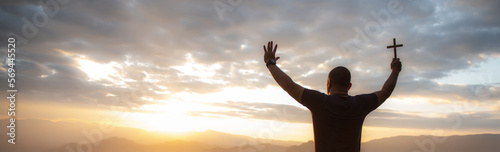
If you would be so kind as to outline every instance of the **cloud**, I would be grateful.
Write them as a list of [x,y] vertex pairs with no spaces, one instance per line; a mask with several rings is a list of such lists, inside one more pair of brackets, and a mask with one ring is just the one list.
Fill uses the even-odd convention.
[[[353,77],[353,94],[371,92],[381,88],[390,71],[389,64],[392,54],[385,47],[394,36],[404,45],[399,54],[403,62],[403,69],[394,97],[415,96],[464,101],[498,101],[498,85],[491,85],[495,82],[471,85],[439,84],[433,80],[445,77],[454,71],[471,68],[491,57],[499,56],[498,27],[500,20],[493,14],[497,14],[499,2],[483,1],[472,3],[465,1],[450,1],[444,2],[424,1],[420,2],[400,1],[403,9],[400,13],[390,13],[391,20],[381,23],[371,14],[387,11],[389,2],[349,1],[332,1],[316,0],[312,1],[245,1],[224,14],[224,20],[220,20],[211,1],[198,2],[150,1],[145,2],[127,1],[73,1],[61,6],[59,13],[49,19],[48,24],[39,28],[39,33],[26,44],[20,45],[18,53],[19,87],[30,94],[28,98],[35,100],[50,100],[84,102],[110,105],[117,101],[131,101],[134,105],[155,104],[139,98],[145,96],[157,99],[168,99],[170,95],[155,93],[166,91],[176,93],[184,91],[202,94],[221,91],[225,87],[263,88],[274,83],[263,63],[261,46],[270,39],[279,44],[278,55],[282,57],[279,64],[293,79],[306,86],[324,91],[327,72],[336,66],[343,65],[351,69]],[[10,21],[0,24],[0,34],[4,36],[11,32],[21,35],[23,24],[22,17],[31,18],[35,12],[48,8],[40,8],[37,3],[7,1],[0,8],[0,18]],[[81,55],[86,60],[101,64],[118,63],[122,68],[114,68],[118,74],[109,80],[88,81],[88,75],[79,68],[78,60]],[[341,49],[342,44],[356,42],[356,27],[366,33],[365,27],[371,23],[380,23],[380,31],[367,36],[369,40],[350,52],[346,52]],[[199,71],[217,64],[220,68],[210,70],[214,75],[187,75],[175,67],[187,64],[189,54],[192,58],[192,64],[203,65]],[[252,115],[253,119],[272,115],[265,113],[261,115]],[[123,81],[122,85],[114,85],[112,81]],[[62,50],[72,55],[66,55],[55,50]],[[2,70],[0,79],[6,79],[5,74]],[[107,96],[108,93],[119,95],[114,97]],[[6,56],[4,51],[0,56]]]
[[485,129],[488,130],[496,130],[500,124],[500,119],[496,118],[494,112],[488,112],[490,111],[482,112],[475,112],[466,114],[464,113],[455,113],[445,114],[441,117],[431,117],[419,116],[419,114],[403,113],[394,111],[386,110],[377,110],[369,114],[365,121],[366,126],[397,128],[424,129],[432,129],[455,130]]
[[265,103],[261,103],[241,102],[228,101],[224,103],[213,103],[209,105],[220,107],[229,108],[233,110],[225,111],[193,111],[189,114],[193,116],[216,117],[233,117],[254,119],[271,120],[283,122],[296,123],[310,123],[312,122],[309,110],[290,105],[278,104]]
[[[431,116],[427,113],[411,112],[399,111],[384,109],[378,109],[373,111],[366,117],[364,125],[372,127],[402,128],[417,129],[443,129],[447,130],[478,129],[491,129],[495,130],[500,124],[500,120],[493,111],[480,111],[464,113],[435,114]],[[269,120],[291,123],[312,123],[311,115],[309,110],[303,108],[290,105],[279,104],[240,102],[229,101],[224,103],[214,103],[209,105],[214,106],[232,109],[225,111],[194,111],[190,112],[191,116],[225,118],[230,117]],[[469,107],[461,107],[464,108],[471,108]]]

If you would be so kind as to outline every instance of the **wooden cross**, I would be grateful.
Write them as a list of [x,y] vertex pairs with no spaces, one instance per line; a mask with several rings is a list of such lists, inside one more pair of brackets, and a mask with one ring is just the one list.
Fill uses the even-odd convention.
[[396,48],[399,47],[403,47],[403,44],[397,44],[396,46],[396,40],[397,39],[393,38],[393,45],[391,46],[387,46],[387,49],[392,48],[394,48],[394,58],[397,58]]

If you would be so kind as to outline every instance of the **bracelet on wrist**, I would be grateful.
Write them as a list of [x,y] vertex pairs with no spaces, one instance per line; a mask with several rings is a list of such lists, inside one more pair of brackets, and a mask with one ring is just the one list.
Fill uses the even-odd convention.
[[266,67],[268,67],[270,65],[276,65],[276,60],[272,59],[268,60],[266,63]]

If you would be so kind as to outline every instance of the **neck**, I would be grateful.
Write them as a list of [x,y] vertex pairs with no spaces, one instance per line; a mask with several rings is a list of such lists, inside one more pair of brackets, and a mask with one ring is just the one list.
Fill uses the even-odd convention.
[[348,95],[348,91],[342,90],[331,90],[329,93],[329,95],[336,94],[343,94]]

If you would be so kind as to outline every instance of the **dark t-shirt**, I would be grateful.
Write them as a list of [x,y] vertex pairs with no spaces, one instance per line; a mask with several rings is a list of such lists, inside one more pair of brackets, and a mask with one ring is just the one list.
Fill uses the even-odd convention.
[[314,133],[315,143],[315,152],[360,152],[360,147],[362,126],[366,115],[378,107],[378,101],[377,97],[374,93],[370,94],[366,94],[344,97],[337,95],[327,95],[314,90],[304,89],[304,91],[300,103],[308,108],[312,113]]

